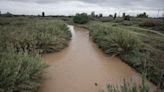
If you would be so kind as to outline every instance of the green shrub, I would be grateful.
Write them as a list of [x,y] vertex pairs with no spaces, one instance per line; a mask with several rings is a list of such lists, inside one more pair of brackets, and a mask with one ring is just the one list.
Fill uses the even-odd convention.
[[86,13],[82,13],[80,14],[76,14],[73,19],[74,23],[83,24],[87,23],[88,21],[89,23],[89,18],[87,14]]
[[1,92],[32,92],[36,91],[39,86],[40,86],[43,70],[45,68],[45,64],[42,62],[40,57],[38,56],[31,56],[25,53],[18,53],[18,54],[12,51],[5,51],[0,53],[0,88]]

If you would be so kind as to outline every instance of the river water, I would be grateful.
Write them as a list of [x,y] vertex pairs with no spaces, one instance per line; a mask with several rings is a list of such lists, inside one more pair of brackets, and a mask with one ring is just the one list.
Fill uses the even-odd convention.
[[[106,85],[109,83],[113,85],[120,85],[123,83],[123,79],[130,80],[131,80],[136,83],[137,83],[141,82],[141,78],[139,74],[133,69],[122,61],[117,57],[113,57],[108,55],[103,54],[101,50],[99,50],[96,46],[89,38],[89,34],[88,30],[82,28],[76,27],[69,25],[70,30],[71,28],[72,35],[72,39],[68,47],[65,49],[61,51],[56,53],[46,54],[42,58],[50,65],[45,71],[44,75],[45,79],[39,90],[39,92],[99,92],[99,90],[104,89],[105,89]],[[147,81],[148,85],[151,87],[151,91],[155,89],[155,86],[151,83]]]

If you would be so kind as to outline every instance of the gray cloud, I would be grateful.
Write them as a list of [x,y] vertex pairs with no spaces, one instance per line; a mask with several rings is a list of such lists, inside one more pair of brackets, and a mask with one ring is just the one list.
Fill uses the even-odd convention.
[[49,12],[50,15],[52,11],[56,12],[58,14],[66,14],[64,13],[71,14],[75,14],[75,12],[88,12],[95,11],[98,13],[102,12],[103,13],[107,15],[107,13],[122,12],[127,12],[130,14],[134,14],[145,11],[149,13],[150,13],[153,17],[158,9],[164,10],[164,0],[1,0],[0,3],[0,10],[5,11],[11,11],[15,13],[24,13],[24,11],[31,11],[34,13],[42,11],[46,11]]
[[66,2],[71,1],[69,2],[74,1],[78,1],[87,3],[99,5],[105,7],[114,7],[119,8],[123,7],[121,8],[131,7],[136,8],[134,7],[139,8],[137,7],[143,8],[158,9],[164,9],[164,0],[4,0],[7,1],[11,1],[26,2],[31,2],[41,4],[57,3],[62,2]]

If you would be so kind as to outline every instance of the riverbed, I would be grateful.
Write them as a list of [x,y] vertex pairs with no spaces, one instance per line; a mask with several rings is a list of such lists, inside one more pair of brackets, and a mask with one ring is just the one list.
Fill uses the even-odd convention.
[[[136,83],[140,83],[141,81],[141,76],[136,71],[121,60],[117,57],[111,56],[105,54],[99,49],[97,47],[92,41],[89,37],[89,31],[86,29],[69,25],[72,35],[72,39],[68,47],[61,51],[56,53],[44,54],[43,58],[49,66],[45,71],[44,75],[45,79],[39,90],[39,92],[98,92],[102,89],[106,89],[106,85],[109,83],[113,85],[120,85],[122,84],[124,79],[128,81],[132,81]],[[155,88],[154,85],[148,81],[147,82],[147,83],[151,89],[152,92]]]

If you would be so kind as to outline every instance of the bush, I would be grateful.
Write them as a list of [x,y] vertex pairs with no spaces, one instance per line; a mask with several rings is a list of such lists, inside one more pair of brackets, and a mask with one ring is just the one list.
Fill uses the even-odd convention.
[[139,26],[146,27],[152,27],[157,26],[161,24],[160,21],[151,19],[147,19],[149,20],[144,20],[143,22],[139,24]]
[[41,76],[43,72],[44,67],[45,69],[45,64],[42,62],[40,57],[36,56],[31,56],[25,53],[17,53],[19,54],[12,52],[14,51],[10,51],[6,52],[1,52],[0,55],[0,91],[3,92],[32,92],[36,91],[39,86],[40,86],[41,80]]
[[148,18],[148,14],[147,16],[146,12],[140,14],[139,15],[138,13],[137,18]]
[[74,23],[83,24],[87,23],[88,21],[89,23],[89,18],[87,14],[86,13],[82,13],[80,14],[76,14],[73,19]]
[[130,20],[130,16],[128,15],[127,14],[124,18],[124,20]]

